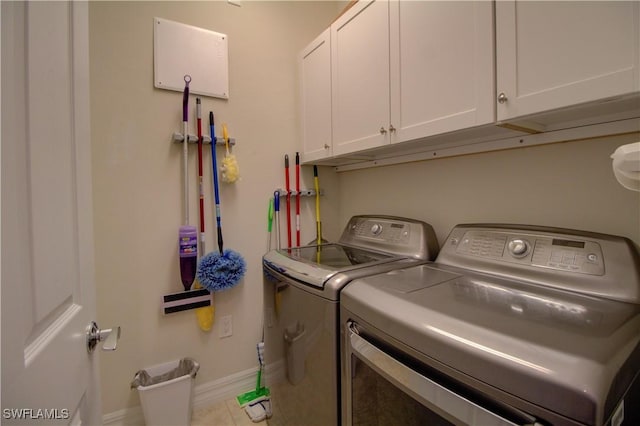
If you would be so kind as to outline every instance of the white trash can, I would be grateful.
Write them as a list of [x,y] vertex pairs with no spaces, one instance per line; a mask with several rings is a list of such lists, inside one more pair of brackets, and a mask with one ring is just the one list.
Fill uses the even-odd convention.
[[149,367],[137,372],[130,386],[138,390],[146,426],[180,425],[181,426],[190,425],[192,410],[193,391],[196,374],[199,368],[199,363],[189,358],[183,359]]

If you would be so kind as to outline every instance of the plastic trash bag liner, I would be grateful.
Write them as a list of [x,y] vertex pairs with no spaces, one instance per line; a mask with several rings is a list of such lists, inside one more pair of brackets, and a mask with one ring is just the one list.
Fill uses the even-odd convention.
[[182,358],[175,368],[163,374],[155,376],[150,375],[146,370],[140,370],[135,373],[134,379],[131,383],[131,388],[137,388],[141,386],[145,387],[164,382],[183,376],[189,375],[193,378],[195,378],[200,366],[198,362],[190,358]]

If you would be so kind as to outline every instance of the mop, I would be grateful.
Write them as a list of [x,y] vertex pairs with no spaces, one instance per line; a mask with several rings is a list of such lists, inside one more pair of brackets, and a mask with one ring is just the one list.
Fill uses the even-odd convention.
[[[272,416],[270,397],[270,392],[268,388],[261,385],[263,370],[264,372],[264,329],[263,327],[262,341],[257,344],[257,350],[259,366],[255,389],[237,396],[237,401],[241,407],[245,407],[245,411],[253,422],[259,422]],[[268,222],[267,231],[268,231],[267,248],[268,252],[271,248],[271,238],[272,226],[274,215],[274,204],[279,210],[279,192],[276,191],[273,198],[269,200],[269,205],[267,218]]]
[[181,280],[185,291],[190,290],[194,280],[197,262],[197,231],[196,227],[189,225],[188,171],[188,114],[189,84],[192,78],[188,75],[184,75],[185,86],[183,96],[183,148],[184,200],[184,224],[179,229],[179,255]]
[[255,390],[253,390],[237,396],[237,400],[240,406],[245,408],[245,411],[253,422],[259,422],[272,416],[272,413],[269,389],[261,384],[264,367],[264,341],[257,343],[257,349],[259,365]]

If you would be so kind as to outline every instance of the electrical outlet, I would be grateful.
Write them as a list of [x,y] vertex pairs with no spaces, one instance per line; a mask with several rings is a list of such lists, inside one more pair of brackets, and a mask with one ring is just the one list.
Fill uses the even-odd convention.
[[228,337],[232,335],[232,318],[231,314],[226,316],[222,316],[220,319],[219,337],[221,338]]

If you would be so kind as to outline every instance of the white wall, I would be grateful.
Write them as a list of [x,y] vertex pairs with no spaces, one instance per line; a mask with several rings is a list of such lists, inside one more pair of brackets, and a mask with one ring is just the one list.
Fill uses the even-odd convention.
[[417,218],[432,224],[442,244],[450,231],[457,223],[498,222],[530,224],[578,229],[626,236],[640,245],[640,193],[627,190],[618,184],[612,172],[610,155],[618,146],[640,140],[640,133],[620,137],[596,139],[448,158],[349,172],[339,173],[341,211],[339,220],[343,221],[352,215],[368,212],[400,215]]
[[[134,373],[140,368],[190,355],[202,364],[196,383],[205,383],[257,366],[255,346],[261,335],[262,284],[261,257],[266,250],[267,200],[276,188],[284,188],[284,153],[290,154],[292,185],[295,150],[299,149],[297,53],[333,20],[342,4],[330,2],[243,2],[241,8],[222,2],[90,2],[91,101],[98,321],[102,327],[123,326],[118,351],[101,354],[103,409],[105,414],[139,404],[137,393],[128,388]],[[234,149],[243,179],[234,185],[221,185],[222,224],[225,246],[243,254],[249,268],[241,285],[215,296],[216,316],[233,315],[233,337],[220,339],[216,323],[210,333],[200,331],[193,311],[161,316],[160,296],[182,290],[177,253],[177,231],[182,222],[182,146],[171,142],[171,134],[182,129],[182,94],[153,88],[153,17],[159,17],[227,34],[229,42],[230,100],[203,98],[203,116],[213,109],[217,124],[227,122],[230,133],[239,142]],[[321,185],[328,193],[323,199],[323,220],[327,237],[334,238],[339,230],[333,229],[338,201],[335,189],[336,174],[330,169],[321,168]],[[214,214],[212,210],[210,151],[205,149],[205,180],[207,251],[216,250]],[[190,148],[190,224],[198,225],[196,148]],[[302,242],[315,238],[314,200],[305,198],[302,208]],[[313,188],[312,169],[303,167],[302,188]],[[195,96],[190,97],[190,127],[195,135],[194,116]],[[204,118],[204,133],[208,134],[208,118]]]

